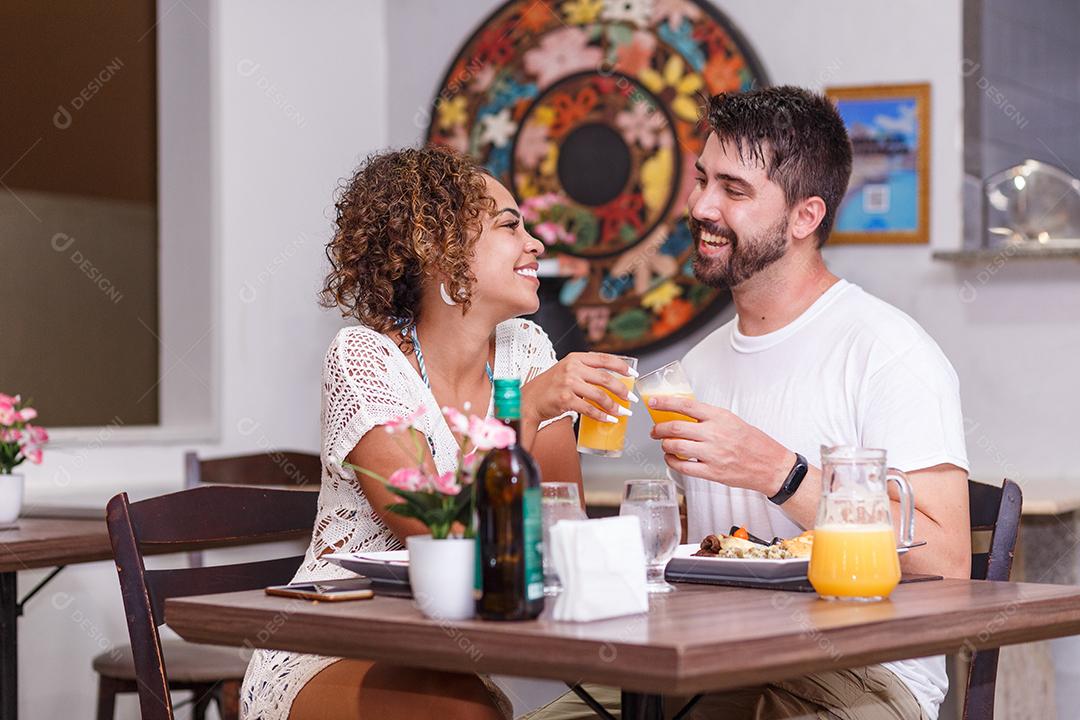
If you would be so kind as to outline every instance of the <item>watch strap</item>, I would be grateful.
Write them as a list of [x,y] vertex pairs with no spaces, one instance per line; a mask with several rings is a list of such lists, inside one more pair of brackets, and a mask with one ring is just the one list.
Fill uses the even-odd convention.
[[768,499],[779,506],[792,497],[800,486],[808,471],[809,467],[805,457],[796,452],[796,460],[792,468],[777,493]]

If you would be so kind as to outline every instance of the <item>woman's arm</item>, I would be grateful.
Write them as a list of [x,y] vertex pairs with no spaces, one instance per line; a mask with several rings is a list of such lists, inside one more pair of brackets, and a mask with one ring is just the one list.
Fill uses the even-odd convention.
[[[398,468],[416,466],[416,457],[412,439],[405,433],[391,435],[385,431],[383,426],[377,426],[366,433],[346,458],[349,463],[376,473],[387,479]],[[428,534],[430,530],[419,520],[404,517],[386,510],[387,505],[400,501],[382,482],[364,473],[356,471],[357,480],[361,490],[377,516],[391,531],[397,539],[403,542],[406,536]],[[434,464],[426,441],[421,437],[420,441],[424,455],[425,467],[433,468]]]
[[571,482],[577,484],[583,510],[585,502],[579,456],[577,452],[572,418],[566,417],[550,424],[537,432],[530,451],[540,468],[542,480],[548,482]]

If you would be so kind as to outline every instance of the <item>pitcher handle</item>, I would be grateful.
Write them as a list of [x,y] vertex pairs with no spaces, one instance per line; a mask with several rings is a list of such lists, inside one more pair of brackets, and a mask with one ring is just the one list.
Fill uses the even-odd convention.
[[905,473],[893,468],[889,468],[885,480],[896,482],[899,491],[901,512],[900,533],[900,540],[901,546],[910,546],[914,541],[914,526],[915,522],[914,501],[914,495]]

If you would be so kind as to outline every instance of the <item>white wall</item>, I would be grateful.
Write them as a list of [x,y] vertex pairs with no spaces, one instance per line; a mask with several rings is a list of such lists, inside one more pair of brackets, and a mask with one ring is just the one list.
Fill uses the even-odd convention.
[[[203,342],[213,342],[217,380],[202,365],[189,372],[221,390],[217,412],[220,440],[197,448],[209,454],[284,445],[306,450],[318,447],[320,358],[339,320],[315,306],[334,186],[370,150],[418,142],[437,82],[462,39],[497,3],[493,0],[298,3],[284,0],[213,0],[207,13],[199,3],[162,1],[162,62],[186,62],[183,43],[166,43],[169,32],[209,33],[212,114],[210,119],[212,234],[212,324]],[[1080,396],[1073,369],[1080,354],[1080,264],[1007,259],[1000,267],[960,267],[931,260],[928,247],[829,248],[827,257],[832,269],[913,315],[941,344],[960,374],[969,429],[969,450],[976,476],[991,479],[1007,473],[1023,480],[1078,479],[1069,458]],[[811,86],[931,81],[933,90],[932,237],[937,248],[960,246],[960,0],[854,3],[837,0],[802,2],[727,0],[718,3],[754,44],[772,80]],[[90,717],[95,688],[89,659],[104,646],[127,639],[114,570],[108,562],[69,568],[29,604],[21,625],[21,702],[23,717]],[[28,468],[30,502],[72,501],[99,507],[120,488],[141,497],[180,487],[183,444],[120,445],[107,431],[87,445],[52,449],[41,468]],[[659,472],[661,466],[643,416],[632,419],[632,452],[621,461],[588,460],[587,471],[599,487],[616,487],[619,476]],[[177,225],[162,228],[163,258],[184,241],[182,206],[171,205]],[[646,368],[681,354],[708,329],[681,344],[641,359]],[[19,585],[25,593],[43,572],[22,572]],[[176,87],[171,102],[199,89]],[[131,700],[117,717],[136,717]],[[186,350],[169,348],[174,359]]]
[[[342,0],[312,4],[275,0],[217,0],[208,4],[164,2],[159,10],[163,85],[171,82],[173,63],[206,63],[175,38],[199,33],[209,50],[211,174],[200,181],[211,186],[213,269],[211,323],[203,321],[194,337],[213,346],[218,375],[177,365],[171,372],[193,372],[209,387],[220,386],[217,411],[220,440],[197,447],[208,455],[257,450],[274,445],[316,451],[319,438],[319,398],[322,355],[341,322],[335,313],[321,310],[315,301],[324,266],[323,245],[329,233],[334,188],[364,154],[387,144],[385,3]],[[28,605],[20,626],[20,701],[23,718],[92,717],[97,685],[89,663],[95,654],[127,639],[115,570],[110,562],[68,567]],[[27,468],[29,503],[74,503],[103,508],[109,496],[122,489],[142,497],[181,488],[183,444],[117,445],[107,431],[87,445],[55,448],[41,467]],[[193,243],[173,226],[162,229],[163,249],[163,256],[195,252]],[[162,87],[162,94],[183,105],[185,91],[193,94],[187,102],[206,107],[205,85]],[[20,573],[20,590],[24,595],[45,572]],[[133,696],[121,704],[117,718],[138,717]],[[182,357],[184,346],[162,356]],[[175,172],[185,172],[182,154]]]
[[[825,258],[834,271],[911,314],[939,342],[959,373],[968,428],[968,449],[975,477],[995,482],[1006,474],[1032,484],[1052,480],[1067,481],[1080,489],[1080,475],[1068,453],[1076,431],[1071,412],[1080,402],[1080,388],[1074,370],[1080,349],[1080,263],[1016,260],[963,267],[932,259],[929,246],[873,247],[828,247]],[[931,242],[936,249],[958,249],[961,244],[962,97],[961,86],[961,3],[957,0],[912,0],[908,2],[824,0],[812,2],[719,0],[715,4],[733,20],[756,50],[772,82],[813,87],[918,82],[932,83]],[[389,6],[390,54],[390,142],[395,145],[414,144],[423,133],[426,113],[444,69],[468,33],[498,4],[495,0],[471,0],[433,6],[423,0],[401,0]],[[649,421],[643,413],[631,419],[630,452],[620,460],[585,458],[585,468],[593,488],[617,489],[620,478],[663,471],[656,444],[647,437]],[[706,331],[640,361],[642,367],[651,368],[685,353]],[[710,330],[730,318],[730,310],[710,324]]]

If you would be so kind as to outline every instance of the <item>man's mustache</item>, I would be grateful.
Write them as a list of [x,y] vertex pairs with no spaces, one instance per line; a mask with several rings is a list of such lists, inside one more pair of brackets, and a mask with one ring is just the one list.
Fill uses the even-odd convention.
[[703,232],[723,238],[734,244],[737,242],[737,236],[731,228],[722,226],[709,221],[702,221],[692,217],[689,220],[689,224],[692,234],[698,240]]

